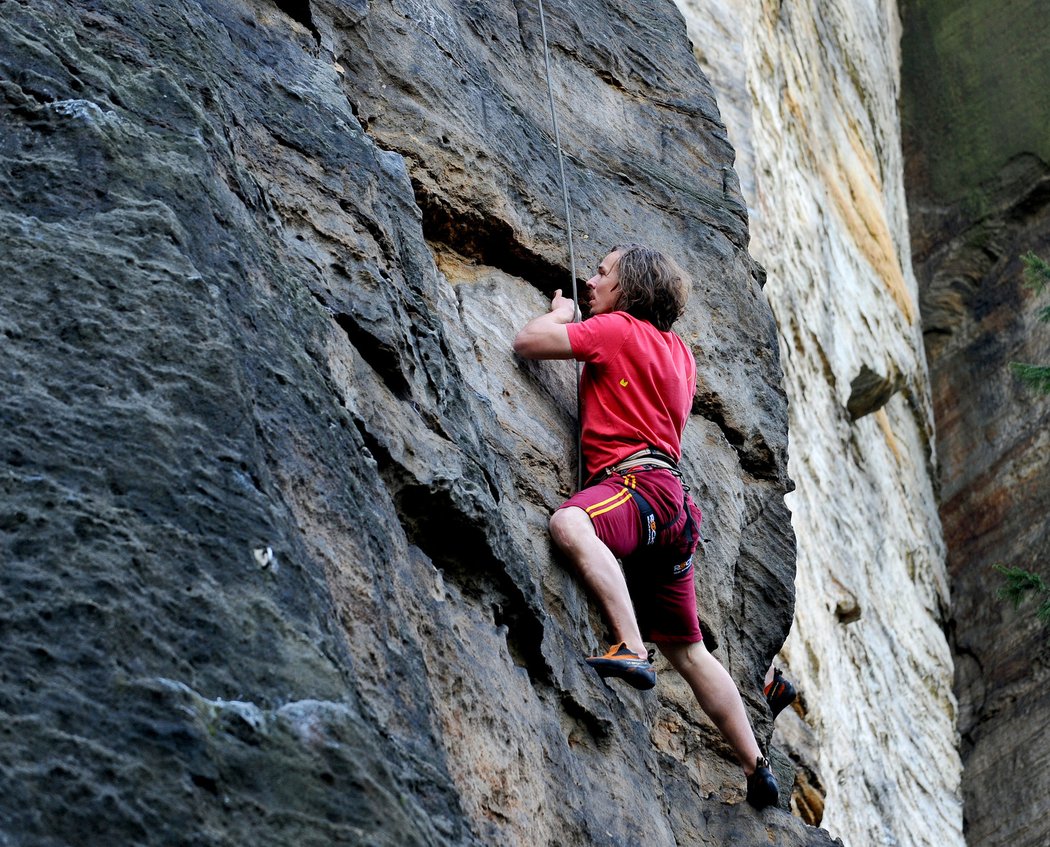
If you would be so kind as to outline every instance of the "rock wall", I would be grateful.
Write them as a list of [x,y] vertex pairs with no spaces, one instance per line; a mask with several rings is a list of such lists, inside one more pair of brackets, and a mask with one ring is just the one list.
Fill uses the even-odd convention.
[[[553,3],[547,21],[580,267],[569,267],[537,12],[533,3],[204,1],[0,2],[0,330],[4,339],[0,604],[0,844],[403,845],[832,844],[830,836],[782,810],[751,811],[730,753],[664,664],[654,694],[603,685],[581,661],[602,642],[602,624],[548,544],[546,516],[575,485],[573,367],[521,362],[510,353],[512,333],[624,236],[640,236],[671,253],[696,274],[691,309],[680,330],[698,355],[701,382],[687,436],[685,468],[706,515],[699,598],[709,643],[737,679],[763,744],[772,730],[758,686],[792,621],[795,542],[788,511],[787,412],[773,316],[761,287],[763,271],[748,254],[747,215],[725,129],[673,3]],[[889,402],[893,444],[920,438],[922,401]],[[882,433],[872,416],[839,427],[858,452],[877,449],[853,433]],[[931,553],[916,553],[913,579],[925,586]],[[824,677],[791,654],[810,691]],[[905,353],[864,361],[879,369],[892,359],[910,379]],[[791,761],[776,756],[783,783],[791,785]],[[858,633],[882,620],[865,606]],[[931,675],[931,702],[940,709],[938,675]]]
[[940,458],[940,509],[947,543],[952,595],[951,642],[956,661],[966,838],[969,847],[1035,847],[1050,843],[1050,779],[1044,729],[1050,719],[1050,640],[1029,606],[1016,610],[995,596],[1002,583],[994,564],[1017,565],[1049,577],[1050,537],[1045,527],[1050,505],[1050,398],[1038,396],[1011,373],[1009,362],[1050,363],[1050,329],[1036,317],[1048,303],[1023,286],[1021,257],[1030,251],[1050,259],[1050,137],[1045,128],[1050,106],[1050,37],[1043,4],[1027,1],[1013,4],[918,2],[902,2],[904,23],[902,114],[905,130],[912,240],[933,389]]
[[680,0],[698,57],[712,79],[732,143],[751,220],[751,251],[768,272],[766,289],[777,321],[789,403],[790,475],[798,487],[788,498],[799,547],[796,611],[791,634],[778,660],[801,685],[800,709],[779,718],[776,741],[800,763],[794,803],[798,814],[821,823],[849,844],[961,845],[963,840],[952,662],[945,635],[949,600],[944,544],[937,509],[933,409],[921,333],[917,283],[912,271],[898,112],[901,25],[894,2],[745,3]]

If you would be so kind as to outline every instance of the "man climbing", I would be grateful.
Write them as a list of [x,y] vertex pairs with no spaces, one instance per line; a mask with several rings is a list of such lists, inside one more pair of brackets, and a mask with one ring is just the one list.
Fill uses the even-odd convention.
[[657,679],[644,641],[652,641],[689,684],[699,704],[732,746],[746,775],[748,803],[760,809],[778,802],[778,785],[758,745],[734,680],[704,646],[697,615],[692,556],[699,542],[700,514],[684,486],[677,464],[681,457],[681,438],[691,408],[696,382],[696,364],[690,349],[670,328],[684,310],[690,284],[681,269],[662,253],[637,244],[614,246],[587,284],[590,318],[574,323],[575,303],[556,291],[548,312],[529,321],[514,338],[514,352],[528,359],[575,359],[584,363],[580,383],[582,456],[586,485],[556,510],[549,524],[553,542],[564,552],[602,611],[615,645],[604,655],[586,659],[602,678],[616,677],[639,689],[652,689]]

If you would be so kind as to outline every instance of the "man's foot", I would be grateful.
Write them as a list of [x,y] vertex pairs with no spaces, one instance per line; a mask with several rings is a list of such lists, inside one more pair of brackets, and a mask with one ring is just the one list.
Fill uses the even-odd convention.
[[764,694],[772,714],[773,719],[796,699],[797,693],[794,685],[783,676],[780,668],[774,668],[774,679],[764,688]]
[[757,760],[755,771],[747,777],[747,790],[746,799],[749,804],[759,810],[778,803],[779,797],[779,788],[770,768],[768,759],[760,756]]
[[620,678],[637,689],[644,690],[654,688],[656,681],[656,672],[652,669],[650,659],[631,652],[623,642],[608,651],[605,655],[598,657],[589,657],[585,660],[602,678],[613,677]]

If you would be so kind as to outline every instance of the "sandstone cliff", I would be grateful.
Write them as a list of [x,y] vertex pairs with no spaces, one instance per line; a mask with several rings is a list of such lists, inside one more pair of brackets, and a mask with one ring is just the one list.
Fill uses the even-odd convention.
[[951,658],[944,633],[949,599],[942,532],[936,507],[933,408],[922,341],[917,283],[912,271],[898,112],[901,28],[895,3],[880,0],[791,3],[681,0],[698,56],[710,73],[731,140],[740,154],[737,166],[751,218],[752,252],[768,272],[767,292],[778,324],[789,404],[790,474],[798,489],[788,497],[799,548],[795,623],[780,660],[801,685],[799,714],[779,719],[776,740],[801,764],[794,802],[799,813],[853,844],[960,845],[963,841]]
[[911,2],[902,3],[905,24],[902,116],[905,128],[913,250],[922,292],[923,322],[933,384],[940,459],[941,508],[952,584],[951,642],[955,655],[967,843],[972,847],[1042,847],[1050,842],[1050,771],[1044,730],[1050,720],[1050,642],[1029,608],[1015,610],[995,596],[1002,579],[991,568],[997,563],[1017,565],[1048,576],[1050,489],[1050,398],[1037,396],[1009,371],[1009,362],[1050,363],[1050,328],[1037,321],[1037,310],[1047,304],[1023,286],[1021,256],[1030,251],[1050,258],[1050,140],[1045,119],[1050,112],[1050,43],[1044,3]]
[[[548,546],[546,516],[575,483],[572,366],[516,362],[508,348],[514,330],[571,280],[535,4],[343,0],[339,2],[59,2],[0,2],[0,183],[2,382],[2,644],[0,844],[551,844],[831,844],[830,836],[780,809],[757,814],[741,802],[740,772],[683,687],[663,666],[655,695],[602,685],[580,659],[602,641],[601,624]],[[758,685],[792,620],[795,543],[788,512],[787,415],[774,321],[748,246],[748,217],[722,120],[674,4],[571,0],[550,8],[548,23],[582,277],[609,244],[637,234],[676,255],[695,275],[691,313],[680,329],[697,354],[702,379],[688,433],[686,468],[705,514],[701,610],[711,644],[739,682],[763,743],[772,731]],[[861,363],[903,385],[878,416],[835,419],[854,482],[899,493],[908,477],[876,477],[873,462],[910,467],[920,483],[926,406],[912,348],[828,358],[835,377],[809,415],[842,403]],[[937,604],[936,551],[916,541],[913,556],[888,555],[902,607]],[[931,713],[945,715],[940,645],[919,622],[902,664],[928,675]],[[883,618],[869,586],[840,575],[862,607],[853,662],[870,650],[880,685]],[[885,320],[908,331],[908,289],[871,285],[870,298],[900,300]],[[801,641],[789,659],[813,690],[828,681]],[[843,508],[843,536],[876,517],[877,497],[863,514]],[[867,561],[871,543],[827,551]],[[851,698],[811,698],[812,715]],[[858,666],[839,682],[859,697]]]

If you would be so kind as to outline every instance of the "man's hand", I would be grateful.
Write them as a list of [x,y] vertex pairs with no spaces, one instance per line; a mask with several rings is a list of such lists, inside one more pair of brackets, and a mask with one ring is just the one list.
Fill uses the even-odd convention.
[[520,356],[530,359],[567,359],[573,357],[567,329],[565,325],[573,321],[576,314],[575,304],[571,299],[564,297],[560,289],[554,293],[549,312],[533,319],[520,330],[514,340],[514,351]]
[[551,301],[550,312],[557,312],[562,315],[567,315],[566,319],[561,322],[566,323],[572,322],[576,314],[576,310],[574,302],[570,299],[563,296],[561,289],[557,289],[554,294]]

